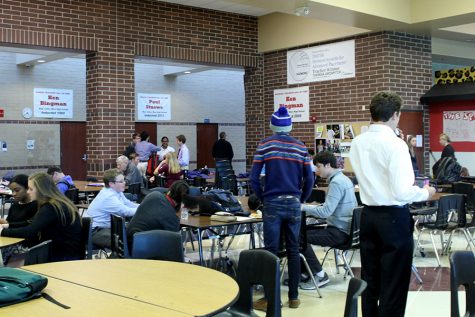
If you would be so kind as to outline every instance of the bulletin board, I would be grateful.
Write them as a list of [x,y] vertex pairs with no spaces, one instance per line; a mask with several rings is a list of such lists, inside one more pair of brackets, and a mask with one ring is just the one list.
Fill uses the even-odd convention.
[[370,123],[369,121],[360,121],[358,122],[321,123],[315,124],[315,149],[316,153],[326,150],[333,152],[337,158],[337,167],[349,172],[354,172],[349,161],[349,152],[351,147],[351,143],[354,138],[367,130]]
[[[475,123],[475,118],[471,115],[475,114],[475,101],[448,101],[430,105],[429,109],[430,123],[430,150],[436,152],[440,152],[444,149],[439,143],[439,137],[441,133],[445,132],[453,139],[451,143],[453,145],[457,152],[475,152],[475,143],[473,137],[472,130],[467,128]],[[460,132],[458,133],[450,131],[451,125],[446,122],[454,121],[460,126]],[[462,116],[458,118],[451,118],[454,120],[445,119],[446,130],[444,130],[444,112],[446,116],[459,113]],[[464,133],[464,129],[468,129],[469,134],[465,136]]]

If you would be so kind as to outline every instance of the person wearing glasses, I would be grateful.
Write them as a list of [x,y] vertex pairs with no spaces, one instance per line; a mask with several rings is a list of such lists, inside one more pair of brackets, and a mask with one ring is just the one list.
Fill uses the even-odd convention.
[[132,217],[135,213],[139,205],[131,201],[126,198],[123,193],[126,187],[124,176],[120,170],[116,169],[109,169],[104,172],[103,178],[105,186],[93,200],[88,209],[88,213],[92,219],[92,229],[93,227],[92,238],[93,244],[101,248],[111,248],[111,229],[110,215],[112,214],[124,217]]

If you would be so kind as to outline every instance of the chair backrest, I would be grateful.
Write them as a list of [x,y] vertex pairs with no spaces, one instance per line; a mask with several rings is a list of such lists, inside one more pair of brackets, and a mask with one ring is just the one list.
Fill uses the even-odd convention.
[[250,316],[252,309],[252,295],[253,285],[263,285],[266,295],[268,304],[267,307],[266,316],[277,317],[281,317],[280,294],[280,263],[278,257],[266,250],[260,249],[244,250],[240,254],[236,279],[239,286],[239,297],[235,304],[231,305],[231,310],[235,311],[243,315]]
[[141,191],[141,188],[142,184],[138,183],[134,184],[129,184],[125,192],[137,195],[140,195]]
[[79,189],[77,188],[70,188],[65,191],[64,195],[70,199],[74,204],[78,204],[79,202]]
[[184,262],[184,257],[183,246],[180,232],[175,232],[163,230],[151,230],[149,231],[139,232],[134,234],[132,252],[132,258],[141,259],[151,259],[180,262]]
[[356,278],[351,278],[349,283],[345,306],[344,317],[357,317],[358,313],[358,298],[366,288],[368,284],[364,281]]
[[353,209],[352,222],[351,221],[350,233],[348,242],[344,245],[343,246],[339,246],[338,249],[345,250],[354,249],[359,248],[360,240],[360,231],[361,215],[363,208],[362,206]]
[[219,188],[231,191],[234,195],[237,195],[238,193],[237,179],[236,175],[232,174],[230,174],[226,176],[221,178],[221,185]]
[[128,248],[125,223],[125,218],[112,214],[111,215],[111,258],[129,258],[130,256]]
[[458,218],[458,226],[465,226],[466,222],[465,201],[465,196],[461,194],[451,194],[449,195],[445,195],[440,197],[438,204],[438,210],[437,208],[436,218],[434,226],[437,229],[446,229],[448,226],[449,215],[451,211],[456,211]]
[[190,186],[189,189],[189,196],[195,196],[193,197],[200,196],[202,193],[201,187]]
[[451,254],[450,259],[450,277],[451,299],[451,317],[460,317],[458,297],[458,289],[461,284],[465,287],[466,301],[466,311],[464,315],[468,317],[475,316],[475,256],[473,252],[469,251],[456,251]]
[[81,240],[81,244],[84,248],[84,250],[83,254],[85,255],[85,259],[92,259],[92,251],[93,247],[92,246],[92,219],[89,217],[82,217],[81,219],[82,223]]
[[24,262],[24,265],[31,265],[38,264],[47,263],[51,261],[52,253],[52,240],[48,240],[34,246],[27,251]]
[[471,211],[475,210],[475,192],[472,183],[460,182],[454,182],[453,184],[452,182],[452,187],[453,193],[460,194],[464,194],[466,197],[466,203],[468,210],[472,210]]

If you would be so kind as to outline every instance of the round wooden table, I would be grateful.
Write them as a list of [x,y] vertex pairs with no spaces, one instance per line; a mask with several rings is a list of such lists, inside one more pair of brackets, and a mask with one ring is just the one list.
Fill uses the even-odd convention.
[[[104,295],[118,297],[129,304],[137,307],[145,305],[148,310],[154,307],[158,310],[154,315],[167,316],[181,315],[190,316],[203,316],[213,314],[224,310],[238,300],[239,288],[236,282],[230,277],[220,272],[191,264],[151,260],[116,259],[114,260],[91,260],[59,262],[28,266],[23,269],[45,275],[52,283],[45,289],[46,293],[55,292],[54,298],[64,304],[71,306],[70,310],[63,310],[63,316],[80,316],[72,313],[72,309],[80,310],[84,316],[85,310],[92,316],[96,315],[91,302],[95,301],[94,297],[99,293],[101,299]],[[82,305],[70,305],[64,297],[70,296],[56,290],[54,284],[61,284],[57,289],[70,287],[72,292],[79,288],[78,295],[90,292],[88,298],[83,301]],[[115,311],[115,307],[111,307],[111,311]],[[102,305],[108,305],[107,301]]]

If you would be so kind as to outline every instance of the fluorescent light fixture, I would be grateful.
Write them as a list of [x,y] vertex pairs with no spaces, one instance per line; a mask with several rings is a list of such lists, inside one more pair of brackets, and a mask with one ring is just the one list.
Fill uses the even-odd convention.
[[38,63],[45,63],[45,60],[37,60]]
[[184,74],[191,74],[191,71],[184,71]]

